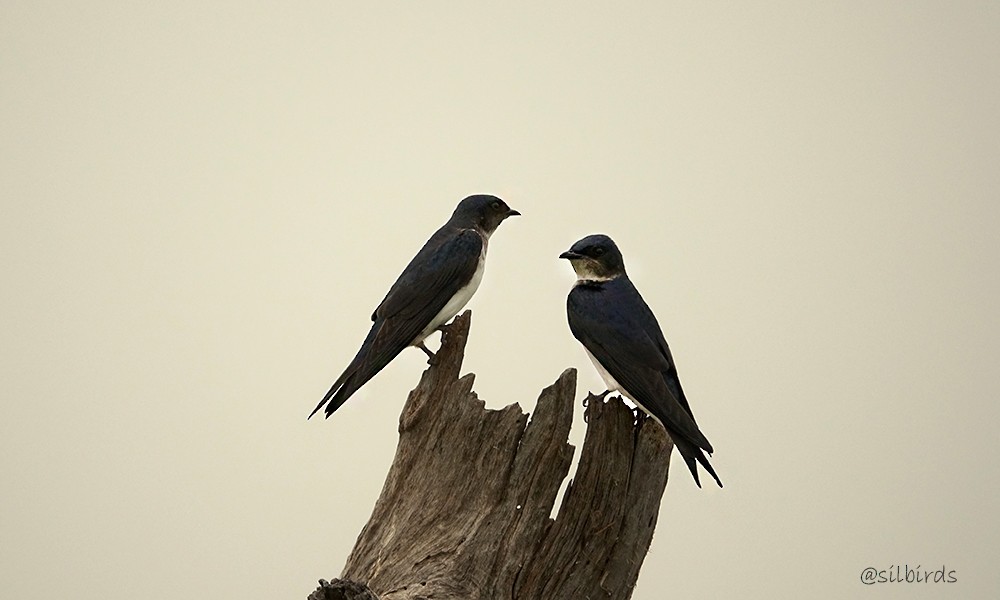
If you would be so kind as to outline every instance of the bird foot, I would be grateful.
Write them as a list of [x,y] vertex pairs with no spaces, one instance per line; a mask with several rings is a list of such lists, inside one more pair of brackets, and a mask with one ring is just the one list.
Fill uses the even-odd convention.
[[[589,406],[589,403],[592,398],[599,400],[603,402],[605,398],[612,390],[606,390],[600,394],[594,394],[593,392],[589,392],[587,396],[583,399],[582,404],[585,409]],[[585,410],[584,417],[585,422],[589,423],[586,411]]]
[[589,393],[588,397],[585,398],[583,403],[584,407],[586,407],[591,397],[599,400],[604,401],[607,395],[611,393],[611,390],[606,390],[599,394],[595,394],[592,392]]
[[432,366],[437,364],[437,357],[435,353],[429,350],[423,342],[422,342],[417,345],[428,357],[427,364]]

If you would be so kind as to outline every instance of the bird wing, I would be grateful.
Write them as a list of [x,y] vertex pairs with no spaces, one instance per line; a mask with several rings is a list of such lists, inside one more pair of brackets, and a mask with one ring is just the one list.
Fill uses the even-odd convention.
[[711,446],[696,424],[677,381],[676,392],[668,384],[668,379],[676,379],[676,373],[665,342],[658,324],[634,287],[615,281],[599,285],[577,285],[569,294],[567,305],[569,325],[574,335],[620,385],[644,407],[651,412],[673,433],[679,434],[694,444],[712,453]]
[[[671,392],[678,400],[683,408],[694,420],[694,416],[681,386],[679,376],[669,346],[653,313],[636,289],[634,294],[638,299],[638,308],[646,321],[653,324],[653,328],[646,328],[647,333],[666,360],[669,366],[666,370],[662,372],[665,383]],[[634,289],[629,281],[630,286]]]
[[444,307],[447,303],[472,277],[477,269],[483,248],[483,238],[473,229],[464,229],[457,232],[440,231],[431,238],[406,267],[372,315],[372,320],[401,318],[421,323],[413,334],[414,338]]
[[359,351],[316,408],[313,414],[329,401],[326,410],[327,417],[338,408],[358,389],[368,381],[409,345],[443,308],[459,289],[469,282],[478,266],[483,244],[481,236],[473,230],[451,231],[444,229],[437,231],[406,267],[372,315],[373,325]]
[[417,337],[460,289],[470,281],[476,271],[482,251],[482,237],[473,230],[468,229],[447,236],[440,242],[432,238],[407,266],[373,313],[374,327],[378,328],[359,371],[368,365],[378,365],[376,372],[382,368]]

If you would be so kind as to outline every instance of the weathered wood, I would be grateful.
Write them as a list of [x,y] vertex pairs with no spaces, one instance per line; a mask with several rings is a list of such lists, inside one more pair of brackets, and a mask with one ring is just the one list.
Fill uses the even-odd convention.
[[337,579],[328,582],[321,579],[319,582],[319,586],[313,593],[308,596],[307,600],[379,600],[372,591],[362,584],[355,582]]
[[[568,486],[556,520],[549,518],[560,486],[569,471],[574,449],[567,441],[572,420],[576,381],[576,369],[568,369],[541,393],[530,421],[516,403],[499,410],[488,410],[472,389],[474,375],[459,376],[471,320],[468,310],[444,330],[440,351],[408,398],[400,417],[398,449],[380,496],[345,565],[341,578],[313,593],[333,593],[334,584],[362,583],[381,600],[444,600],[495,599],[528,600],[629,599],[651,539],[664,487],[672,444],[660,425],[634,415],[617,397],[605,403],[601,397],[588,396],[585,415],[588,426],[576,477]],[[316,596],[317,600],[356,596]]]

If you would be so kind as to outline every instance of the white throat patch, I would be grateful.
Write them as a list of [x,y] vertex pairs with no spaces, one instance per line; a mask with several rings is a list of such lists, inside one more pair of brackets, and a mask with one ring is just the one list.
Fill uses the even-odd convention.
[[570,261],[578,279],[577,283],[586,282],[595,282],[608,281],[615,278],[598,274],[592,267],[592,262],[587,259],[574,259]]

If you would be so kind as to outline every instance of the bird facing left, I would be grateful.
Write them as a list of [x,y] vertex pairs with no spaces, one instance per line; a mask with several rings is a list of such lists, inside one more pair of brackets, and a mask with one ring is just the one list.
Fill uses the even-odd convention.
[[418,347],[432,359],[434,355],[424,344],[425,338],[453,318],[471,299],[482,279],[489,240],[492,234],[507,217],[521,215],[498,197],[490,195],[472,195],[461,201],[447,222],[432,235],[405,268],[371,316],[373,324],[357,354],[309,416],[310,418],[325,405],[325,413],[328,418],[353,394],[408,346]]

